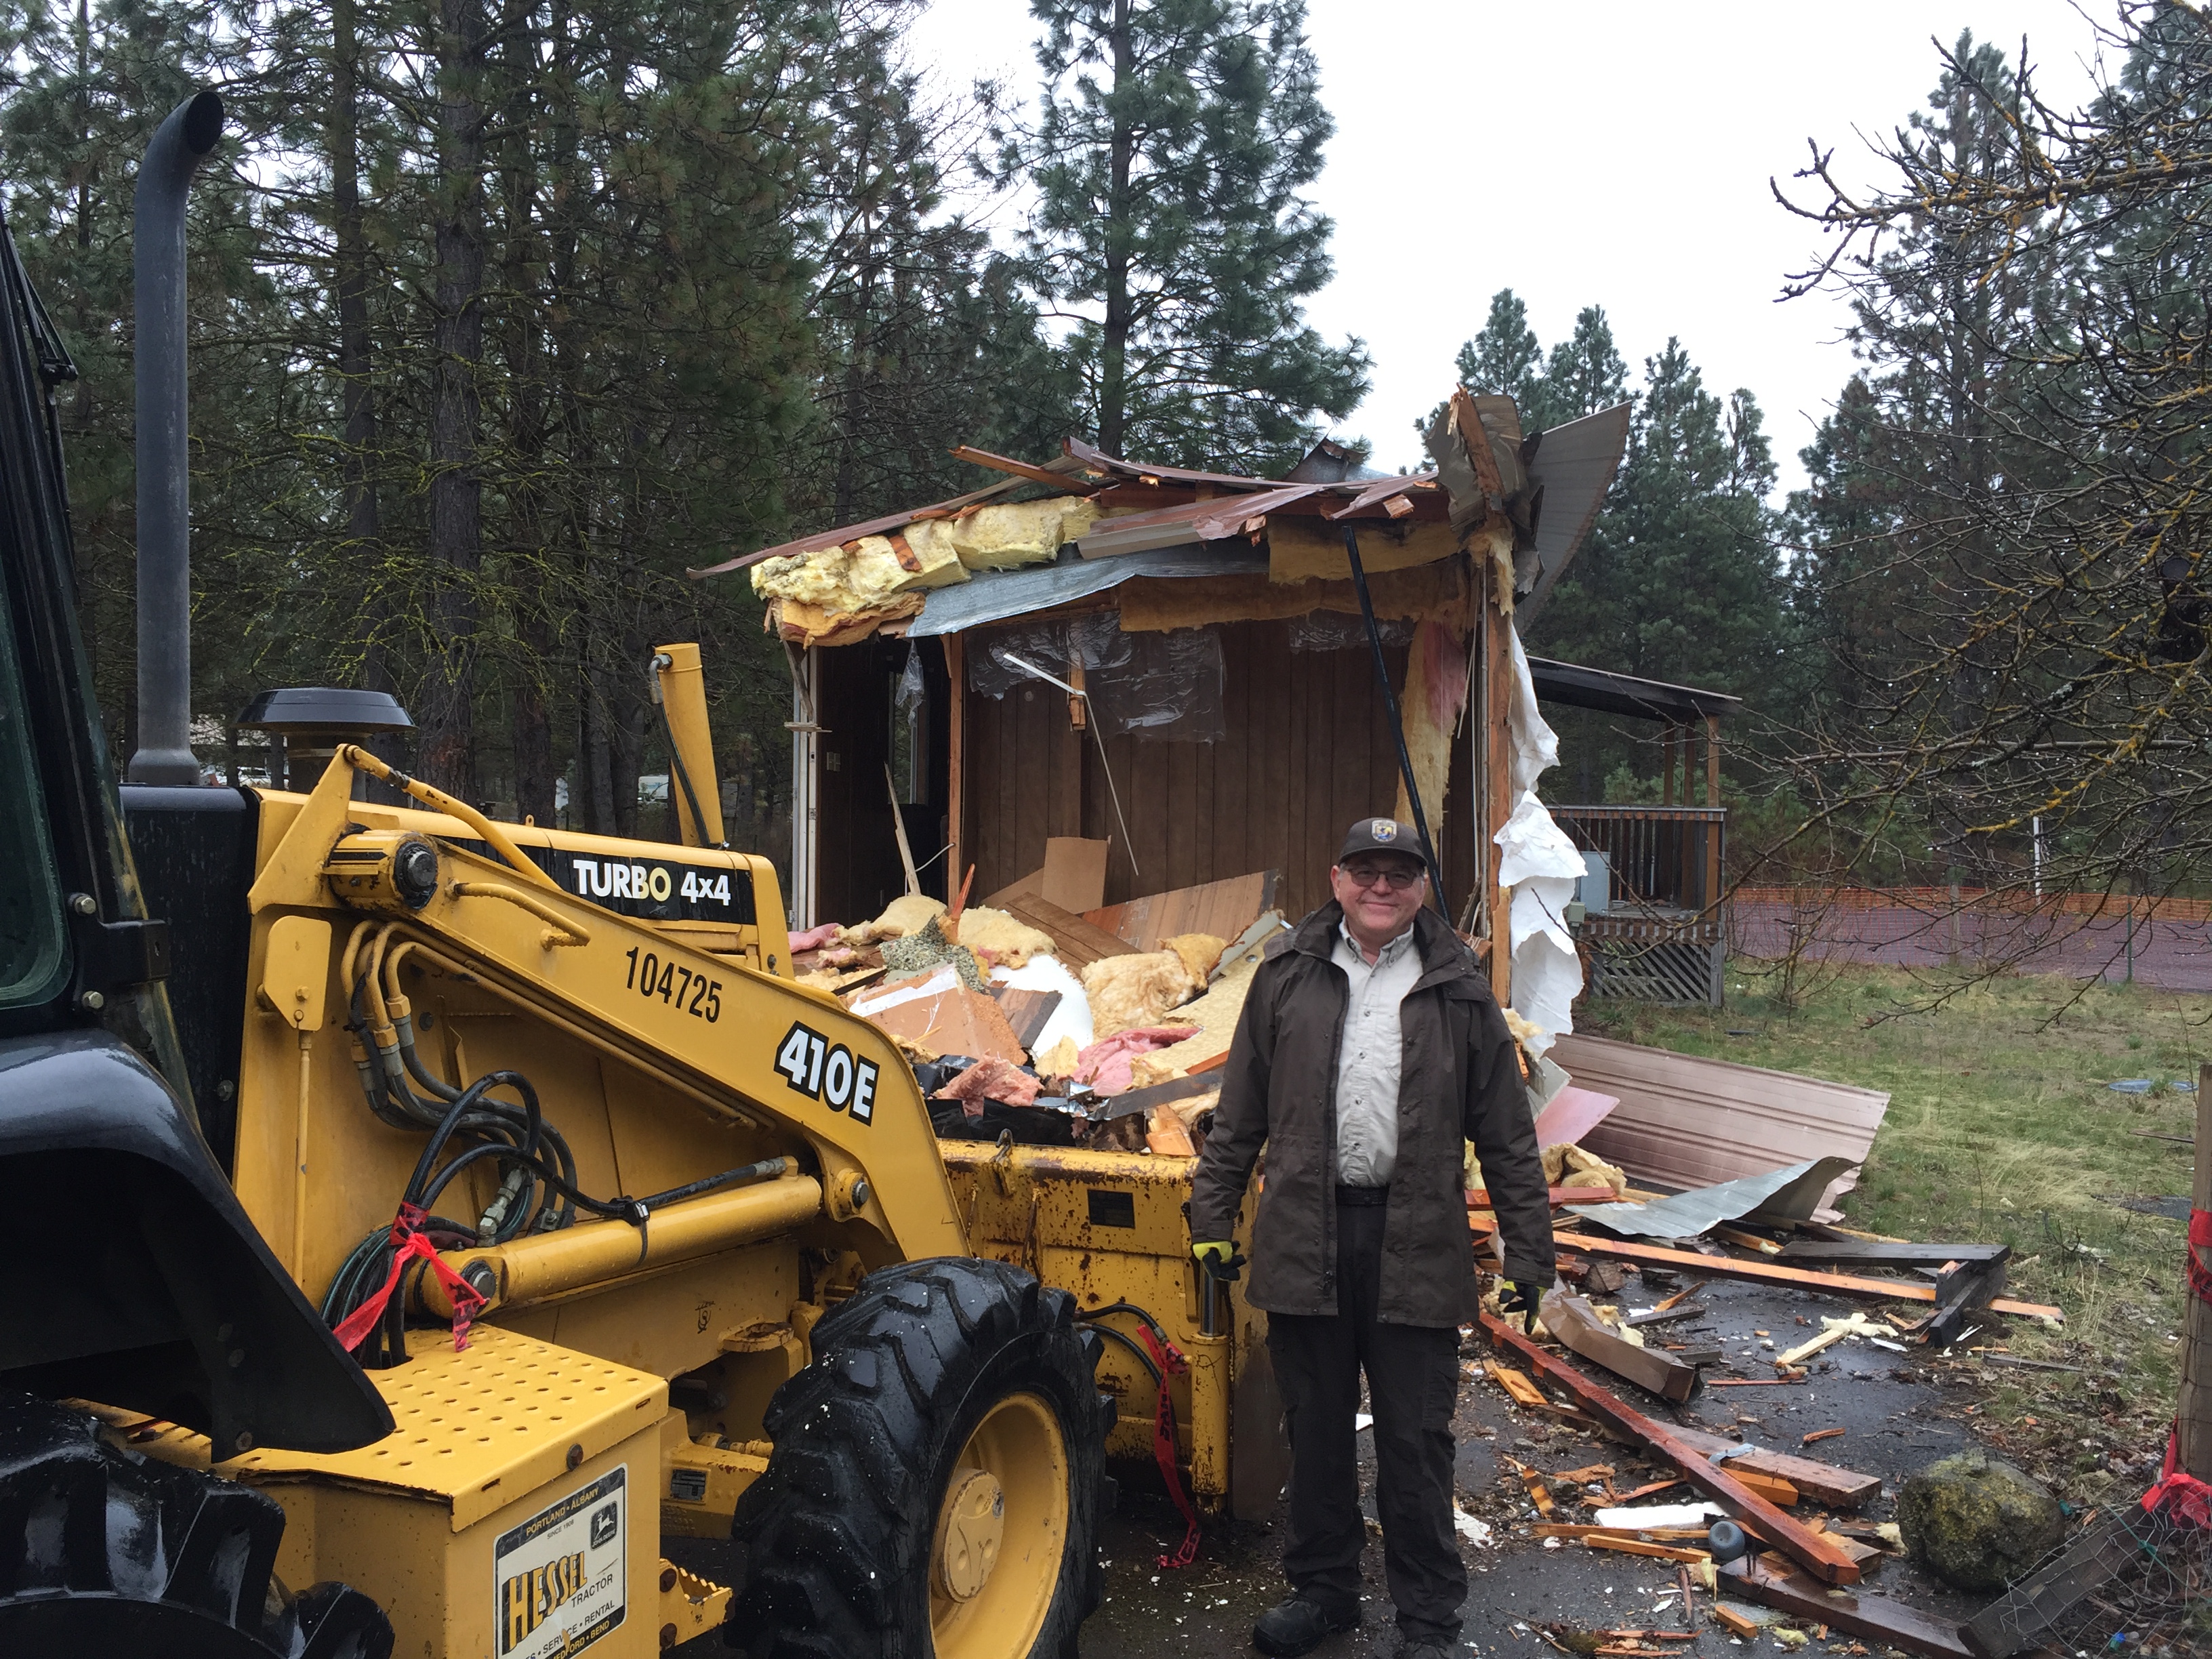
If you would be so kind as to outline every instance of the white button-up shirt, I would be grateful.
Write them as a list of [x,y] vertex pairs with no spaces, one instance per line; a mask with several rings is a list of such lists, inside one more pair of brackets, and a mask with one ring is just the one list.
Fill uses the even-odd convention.
[[1342,922],[1331,960],[1347,975],[1348,991],[1339,1049],[1335,1091],[1337,1182],[1349,1186],[1377,1187],[1389,1184],[1395,1170],[1398,1142],[1397,1111],[1402,1054],[1401,1003],[1423,971],[1412,927],[1384,945],[1371,966]]

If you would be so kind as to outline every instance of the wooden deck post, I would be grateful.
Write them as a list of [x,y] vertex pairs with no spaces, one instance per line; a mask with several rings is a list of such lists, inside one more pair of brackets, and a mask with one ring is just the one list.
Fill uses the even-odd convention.
[[[2212,1480],[2212,1305],[2188,1288],[2185,1279],[2185,1304],[2178,1410],[2179,1467],[2202,1480]],[[2196,1212],[2212,1211],[2212,1065],[2201,1066],[2197,1096],[2194,1178],[2191,1203]],[[2208,1268],[2212,1268],[2212,1248],[2185,1245],[2185,1250]]]
[[[1708,823],[1705,830],[1706,881],[1704,908],[1711,911],[1719,903],[1722,889],[1722,823],[1717,820]],[[1720,732],[1717,715],[1705,715],[1705,805],[1708,809],[1719,809],[1722,805],[1720,788]]]
[[1674,804],[1675,740],[1675,726],[1670,721],[1662,727],[1662,805],[1670,806]]

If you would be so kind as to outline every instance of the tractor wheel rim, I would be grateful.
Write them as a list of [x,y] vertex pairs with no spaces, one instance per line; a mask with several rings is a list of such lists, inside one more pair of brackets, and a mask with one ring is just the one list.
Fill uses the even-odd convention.
[[938,1659],[1018,1659],[1030,1653],[1049,1612],[1060,1576],[1069,1526],[1068,1456],[1057,1416],[1042,1396],[1027,1392],[1007,1395],[988,1410],[959,1454],[940,1502],[933,1533],[929,1576],[933,1644]]

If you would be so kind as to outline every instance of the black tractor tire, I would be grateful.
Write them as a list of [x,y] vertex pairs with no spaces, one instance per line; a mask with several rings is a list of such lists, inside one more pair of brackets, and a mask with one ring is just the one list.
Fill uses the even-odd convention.
[[0,1656],[127,1656],[145,1659],[390,1659],[394,1635],[384,1613],[371,1599],[341,1583],[319,1583],[295,1599],[272,1571],[286,1518],[274,1499],[236,1483],[125,1451],[105,1442],[92,1416],[31,1395],[0,1394]]
[[1113,1422],[1113,1399],[1098,1394],[1094,1376],[1101,1340],[1075,1321],[1073,1297],[1006,1263],[939,1257],[876,1272],[812,1331],[813,1363],[779,1388],[763,1418],[775,1447],[766,1471],[741,1497],[732,1523],[741,1574],[725,1638],[754,1659],[933,1659],[931,1569],[939,1514],[957,1460],[978,1425],[1003,1402],[1042,1400],[1048,1406],[1065,1451],[1066,1526],[1050,1605],[1031,1641],[1008,1632],[1002,1659],[1074,1659],[1076,1630],[1103,1598],[1095,1537],[1105,1437]]

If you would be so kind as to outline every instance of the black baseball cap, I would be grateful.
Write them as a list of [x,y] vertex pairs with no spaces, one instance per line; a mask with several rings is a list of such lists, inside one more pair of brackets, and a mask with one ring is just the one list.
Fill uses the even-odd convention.
[[1419,861],[1423,860],[1418,833],[1413,826],[1386,817],[1365,817],[1351,825],[1335,860],[1340,866],[1360,853],[1386,853],[1400,854]]

